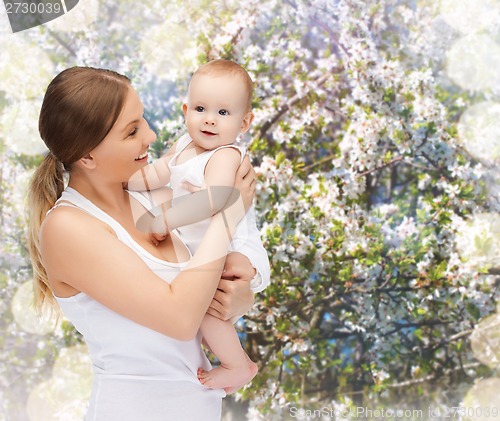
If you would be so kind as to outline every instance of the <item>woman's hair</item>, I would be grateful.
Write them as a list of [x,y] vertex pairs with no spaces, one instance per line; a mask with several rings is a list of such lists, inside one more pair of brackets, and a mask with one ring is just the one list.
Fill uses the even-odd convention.
[[130,85],[128,78],[113,71],[86,67],[73,67],[63,71],[54,78],[48,87],[43,100],[39,120],[39,133],[49,151],[33,175],[28,192],[28,246],[34,274],[34,296],[35,308],[40,312],[45,302],[54,308],[55,300],[50,289],[46,272],[41,260],[39,244],[39,230],[47,212],[52,208],[64,189],[63,170],[71,171],[74,163],[94,149],[108,134],[122,111]]

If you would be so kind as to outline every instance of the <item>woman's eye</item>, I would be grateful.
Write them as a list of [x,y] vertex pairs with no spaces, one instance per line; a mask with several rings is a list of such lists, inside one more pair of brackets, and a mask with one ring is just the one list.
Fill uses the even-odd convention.
[[129,137],[132,137],[136,135],[138,130],[137,126],[136,128],[134,128],[132,132],[129,133]]
[[202,112],[204,111],[204,107],[200,106],[198,106],[194,109],[198,112]]
[[227,110],[223,109],[221,110],[219,110],[219,114],[223,116],[229,115],[229,112]]

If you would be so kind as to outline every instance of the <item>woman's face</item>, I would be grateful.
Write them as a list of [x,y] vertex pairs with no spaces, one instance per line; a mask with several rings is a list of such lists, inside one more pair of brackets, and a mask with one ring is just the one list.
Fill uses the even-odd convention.
[[122,112],[108,134],[104,139],[90,154],[95,162],[95,168],[101,172],[103,176],[107,178],[111,181],[122,182],[126,182],[132,174],[147,164],[148,158],[148,151],[150,144],[154,143],[156,139],[156,134],[150,129],[149,125],[143,116],[144,110],[143,105],[134,89],[130,87]]

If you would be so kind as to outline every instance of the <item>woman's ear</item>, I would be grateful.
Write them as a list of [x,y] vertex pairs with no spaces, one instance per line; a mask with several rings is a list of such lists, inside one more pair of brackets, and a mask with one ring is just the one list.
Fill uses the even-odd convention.
[[254,118],[254,114],[253,113],[249,111],[244,117],[241,127],[240,132],[243,133],[247,132],[249,129],[252,122]]
[[80,165],[88,169],[95,169],[96,165],[96,162],[90,153],[88,153],[88,154],[81,158],[79,160]]

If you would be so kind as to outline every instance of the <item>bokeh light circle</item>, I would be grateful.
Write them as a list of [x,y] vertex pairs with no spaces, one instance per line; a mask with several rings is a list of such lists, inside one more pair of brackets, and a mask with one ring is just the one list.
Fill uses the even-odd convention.
[[[461,418],[465,420],[496,419],[499,415],[497,411],[497,417],[491,415],[487,417],[485,412],[487,408],[491,409],[495,408],[498,412],[500,410],[500,378],[489,378],[478,381],[468,392],[463,403],[464,408],[468,408],[473,416],[468,416]],[[481,410],[481,416],[479,416],[479,410]],[[477,408],[477,412],[473,410]]]
[[490,162],[500,162],[500,103],[491,102],[487,101],[476,104],[467,109],[461,116],[457,127],[460,140],[463,145],[472,156]]
[[10,24],[7,13],[4,14],[0,13],[0,45],[4,45],[7,43],[7,39],[11,37],[12,35]]
[[482,320],[475,328],[470,338],[472,350],[476,358],[484,364],[492,368],[500,367],[500,314],[493,314]]
[[55,320],[47,315],[43,315],[39,317],[34,308],[33,301],[33,285],[31,281],[27,281],[18,288],[12,300],[11,306],[11,310],[15,320],[22,330],[33,334],[44,335],[52,332],[56,329],[56,324]]
[[11,105],[3,109],[3,112],[0,116],[0,128],[6,144],[9,150],[19,154],[36,155],[44,153],[47,149],[39,134],[38,127],[38,121],[41,104],[37,101],[29,101],[25,100]]
[[45,51],[37,46],[26,41],[20,37],[12,37],[1,44],[3,45],[0,51],[0,90],[5,91],[8,97],[23,100],[32,99],[43,95],[49,83],[53,76],[55,66]]
[[39,384],[33,389],[28,398],[26,406],[27,413],[30,421],[67,421],[82,420],[85,414],[87,403],[78,399],[67,400],[66,395],[54,378]]
[[53,377],[54,381],[63,381],[64,389],[69,398],[75,398],[85,400],[89,398],[92,384],[92,377],[91,360],[86,346],[82,345],[78,345],[71,347],[62,349],[53,367]]
[[54,400],[52,393],[54,387],[51,380],[39,384],[33,389],[28,398],[27,405],[27,410],[28,416],[31,421],[46,421],[53,420],[56,409],[55,410],[57,404]]
[[499,21],[500,15],[500,0],[441,0],[440,5],[441,15],[450,26],[464,34],[476,33],[493,27]]
[[43,25],[53,31],[70,32],[84,31],[99,17],[99,4],[98,0],[86,0],[84,1],[80,0],[76,6],[65,14]]
[[457,40],[450,49],[447,54],[446,71],[447,75],[458,85],[464,89],[474,91],[481,91],[498,88],[500,81],[500,72],[497,71],[500,67],[500,46],[488,36],[484,34],[475,34],[473,35],[465,36]]
[[27,216],[25,211],[26,207],[26,199],[30,182],[34,173],[35,169],[31,169],[18,173],[15,177],[15,181],[13,185],[10,193],[9,200],[10,204],[13,208],[18,210],[18,217],[22,219],[27,224],[26,218]]
[[28,415],[31,421],[71,421],[79,419],[83,419],[91,392],[92,377],[91,364],[87,349],[83,344],[62,349],[53,367],[52,377],[48,380],[37,385],[30,393],[26,407]]
[[478,213],[464,226],[460,230],[456,238],[457,249],[461,258],[467,261],[473,267],[478,268],[487,268],[500,266],[500,215],[496,213]]
[[174,80],[180,76],[187,78],[191,72],[195,70],[197,62],[197,56],[198,52],[196,42],[188,28],[181,24],[170,22],[166,22],[163,24],[154,26],[144,33],[141,43],[141,60],[145,65],[149,72],[154,74],[157,77],[169,80]]

